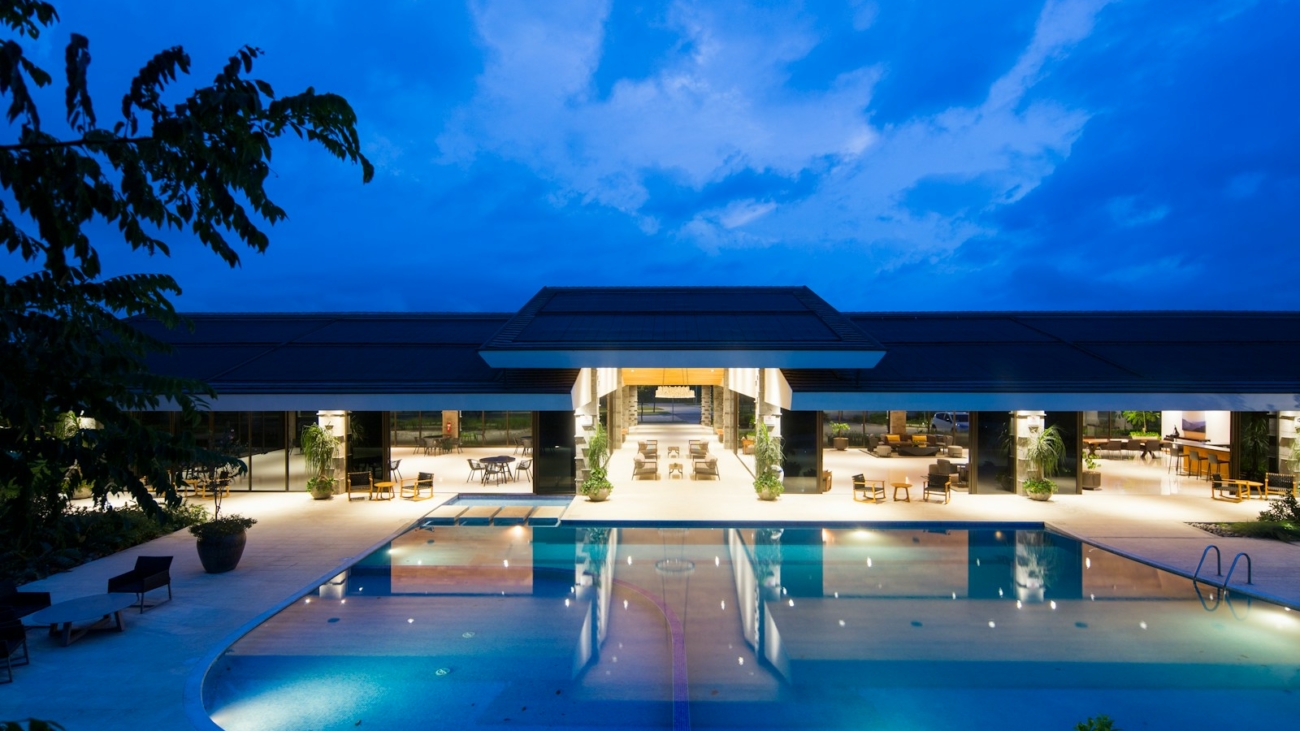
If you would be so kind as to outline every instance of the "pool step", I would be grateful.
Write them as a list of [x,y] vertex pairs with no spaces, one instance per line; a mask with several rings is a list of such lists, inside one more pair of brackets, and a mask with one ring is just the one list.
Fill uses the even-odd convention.
[[567,508],[567,506],[538,506],[531,514],[528,519],[528,524],[534,526],[554,526],[559,525],[562,516]]
[[437,508],[430,512],[421,522],[422,525],[429,526],[436,526],[455,525],[460,515],[467,511],[467,507],[454,505],[445,505]]
[[458,525],[490,525],[494,516],[502,509],[498,506],[472,506],[458,517]]
[[522,525],[526,523],[529,516],[534,510],[533,506],[509,506],[501,508],[499,512],[493,517],[493,525]]
[[419,522],[423,526],[479,525],[508,525],[555,526],[559,524],[567,506],[533,506],[529,505],[479,506],[445,505],[435,509]]

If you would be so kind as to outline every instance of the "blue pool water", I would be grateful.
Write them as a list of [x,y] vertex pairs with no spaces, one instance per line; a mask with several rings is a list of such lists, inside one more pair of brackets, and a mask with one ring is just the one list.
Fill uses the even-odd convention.
[[1086,718],[1106,713],[1123,729],[1177,729],[1251,726],[1288,729],[1300,711],[1300,612],[1219,592],[1050,532],[1019,529],[941,530],[695,527],[687,528],[463,527],[414,528],[253,630],[217,660],[203,684],[204,703],[213,719],[225,729],[720,728],[771,729],[1069,729]]

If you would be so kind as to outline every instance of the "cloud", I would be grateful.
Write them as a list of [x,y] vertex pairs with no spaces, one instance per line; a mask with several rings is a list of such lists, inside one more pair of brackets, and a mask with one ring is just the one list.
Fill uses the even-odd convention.
[[829,89],[816,93],[787,91],[785,65],[804,56],[817,43],[809,19],[792,10],[727,6],[726,10],[675,3],[666,20],[680,41],[651,77],[617,81],[604,99],[595,95],[592,79],[604,53],[618,52],[603,45],[606,2],[580,2],[570,5],[484,2],[475,6],[474,19],[488,58],[475,98],[455,115],[439,139],[445,161],[466,164],[484,151],[524,162],[558,186],[562,201],[609,206],[635,216],[648,201],[647,177],[665,176],[695,191],[742,171],[773,172],[792,177],[827,160],[852,157],[871,147],[877,135],[864,117],[876,71],[854,68],[841,73]]
[[[595,94],[592,80],[604,54],[618,52],[603,43],[609,5],[598,0],[582,0],[568,5],[484,1],[473,6],[473,19],[487,58],[474,98],[454,114],[438,140],[445,161],[465,165],[484,152],[519,161],[556,186],[555,205],[602,205],[630,214],[647,234],[665,230],[709,250],[779,240],[795,243],[842,241],[912,259],[951,250],[968,238],[990,232],[980,219],[989,209],[1013,203],[1034,189],[1065,158],[1089,117],[1088,112],[1030,94],[1038,80],[1093,28],[1093,18],[1109,0],[1054,0],[1044,5],[1031,40],[1012,66],[990,84],[984,100],[879,129],[870,123],[871,92],[884,71],[875,65],[843,69],[821,90],[793,90],[788,85],[790,65],[808,57],[822,39],[813,20],[799,10],[676,2],[664,18],[679,40],[646,78],[617,80],[604,98]],[[812,173],[817,182],[804,198],[784,202],[747,198],[702,206],[674,222],[657,219],[647,179],[666,179],[687,190],[700,191],[738,174],[755,172],[792,179]],[[971,186],[983,198],[956,215],[911,207],[907,194],[920,183],[938,179]],[[882,11],[873,3],[859,3],[854,10],[859,28],[871,28]]]

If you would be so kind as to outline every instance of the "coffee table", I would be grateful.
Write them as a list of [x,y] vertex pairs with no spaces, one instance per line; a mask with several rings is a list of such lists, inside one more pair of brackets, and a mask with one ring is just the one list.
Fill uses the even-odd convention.
[[[136,595],[132,593],[110,593],[77,598],[57,603],[24,617],[25,622],[34,625],[49,625],[49,635],[54,636],[62,633],[62,645],[66,647],[92,630],[107,629],[104,625],[112,619],[117,633],[125,630],[120,612],[136,603]],[[73,630],[73,623],[92,622],[88,625]]]

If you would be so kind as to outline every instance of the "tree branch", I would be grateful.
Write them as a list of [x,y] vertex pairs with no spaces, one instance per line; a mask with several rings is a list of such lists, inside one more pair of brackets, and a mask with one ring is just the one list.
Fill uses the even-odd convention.
[[7,145],[0,145],[0,152],[42,149],[49,149],[79,146],[87,147],[114,144],[125,144],[132,145],[155,140],[152,136],[130,138],[117,138],[101,140],[91,140],[84,138],[73,140],[53,142],[31,143],[18,143]]

